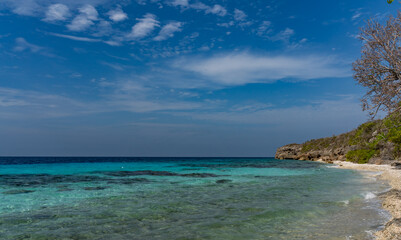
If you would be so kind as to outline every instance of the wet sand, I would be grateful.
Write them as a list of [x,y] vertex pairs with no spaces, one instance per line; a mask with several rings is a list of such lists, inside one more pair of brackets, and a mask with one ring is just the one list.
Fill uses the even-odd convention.
[[383,208],[390,212],[392,216],[392,218],[386,225],[384,229],[375,233],[378,240],[401,240],[401,170],[388,165],[361,164],[357,164],[348,162],[338,161],[333,162],[340,168],[357,170],[364,171],[372,171],[377,172],[376,177],[388,181],[391,187],[389,191],[380,196],[382,200],[382,204]]

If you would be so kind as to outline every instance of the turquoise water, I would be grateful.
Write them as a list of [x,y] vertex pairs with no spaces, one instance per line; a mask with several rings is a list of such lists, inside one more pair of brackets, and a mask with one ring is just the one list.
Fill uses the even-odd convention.
[[333,168],[326,164],[267,158],[225,158],[221,159],[205,158],[6,158],[0,158],[0,239],[371,239],[371,232],[380,228],[388,219],[388,214],[380,209],[380,203],[376,195],[389,187],[372,177],[362,176],[358,172]]

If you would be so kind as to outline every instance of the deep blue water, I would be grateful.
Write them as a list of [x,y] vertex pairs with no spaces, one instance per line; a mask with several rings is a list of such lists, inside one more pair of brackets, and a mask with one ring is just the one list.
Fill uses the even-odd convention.
[[26,157],[22,158],[2,157],[0,161],[0,239],[369,239],[371,234],[386,222],[388,215],[379,208],[381,202],[374,196],[385,190],[388,186],[372,177],[350,170],[337,169],[325,164],[290,160],[276,160],[272,158],[163,158],[91,157],[87,158],[75,157]]

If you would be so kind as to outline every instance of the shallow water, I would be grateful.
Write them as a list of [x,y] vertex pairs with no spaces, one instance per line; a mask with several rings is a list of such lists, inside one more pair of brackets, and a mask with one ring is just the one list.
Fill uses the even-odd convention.
[[219,159],[205,158],[0,158],[0,239],[370,239],[370,233],[381,227],[390,217],[380,207],[376,194],[388,188],[386,184],[373,178],[364,176],[355,171],[331,168],[322,163],[285,160],[277,160],[270,158],[225,158]]

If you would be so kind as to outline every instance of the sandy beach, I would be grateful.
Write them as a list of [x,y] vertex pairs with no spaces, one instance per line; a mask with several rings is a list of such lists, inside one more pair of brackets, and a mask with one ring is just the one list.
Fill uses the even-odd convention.
[[388,181],[392,189],[379,197],[382,198],[382,204],[383,208],[390,212],[392,216],[392,218],[386,225],[384,229],[376,233],[377,239],[380,240],[401,240],[401,170],[395,168],[389,165],[360,164],[353,163],[340,161],[333,162],[340,168],[349,169],[353,169],[363,171],[373,171],[378,173],[376,176],[381,179]]

